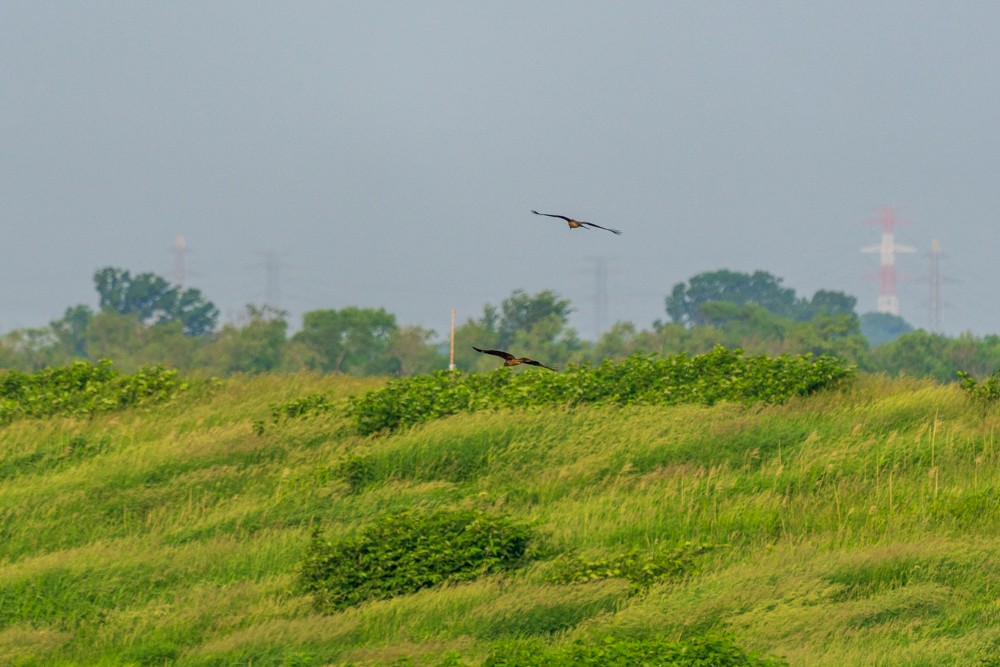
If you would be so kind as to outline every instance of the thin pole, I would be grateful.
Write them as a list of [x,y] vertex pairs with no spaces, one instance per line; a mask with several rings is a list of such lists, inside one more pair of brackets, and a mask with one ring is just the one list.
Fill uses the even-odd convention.
[[454,359],[455,327],[456,309],[452,308],[451,313],[450,344],[449,370],[456,370]]

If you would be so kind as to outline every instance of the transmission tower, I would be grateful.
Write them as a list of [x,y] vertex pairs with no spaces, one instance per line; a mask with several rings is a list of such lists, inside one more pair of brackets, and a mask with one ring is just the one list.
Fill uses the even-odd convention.
[[880,253],[880,265],[879,278],[880,286],[877,307],[878,312],[899,316],[900,312],[899,301],[897,289],[897,274],[895,264],[895,253],[912,253],[916,251],[914,247],[898,245],[894,241],[894,227],[897,222],[904,222],[896,219],[895,210],[891,207],[882,207],[880,219],[875,221],[868,221],[869,224],[880,224],[882,228],[881,244],[862,248],[861,253]]
[[595,288],[595,318],[594,322],[595,330],[595,341],[599,339],[606,322],[609,302],[608,289],[608,269],[606,257],[590,257],[589,259],[594,262]]
[[929,329],[931,333],[942,333],[943,327],[942,309],[944,305],[942,297],[942,279],[940,267],[940,261],[942,257],[939,240],[935,239],[931,243],[929,280],[930,286],[929,317]]
[[174,282],[182,288],[184,288],[186,283],[186,277],[185,254],[190,252],[186,244],[186,238],[182,235],[177,235],[174,245],[171,250],[174,255]]

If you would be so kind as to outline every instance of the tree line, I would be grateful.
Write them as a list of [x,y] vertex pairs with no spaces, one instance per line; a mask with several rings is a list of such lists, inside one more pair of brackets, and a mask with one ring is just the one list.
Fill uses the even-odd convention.
[[[621,359],[638,352],[663,355],[707,353],[717,345],[742,349],[751,354],[829,354],[853,362],[862,370],[953,380],[959,370],[983,377],[1000,368],[1000,336],[948,337],[914,329],[901,318],[877,313],[856,314],[856,299],[840,291],[818,290],[810,299],[799,295],[779,278],[763,271],[746,273],[724,270],[702,273],[674,286],[664,302],[665,319],[644,330],[629,322],[618,322],[594,341],[583,341],[569,324],[571,302],[548,289],[532,295],[517,289],[499,304],[485,304],[482,314],[456,327],[456,367],[468,371],[486,371],[496,367],[496,360],[476,353],[471,345],[527,353],[549,365],[597,364],[606,359]],[[196,289],[185,289],[149,272],[133,276],[129,271],[107,266],[93,275],[99,306],[74,305],[46,327],[14,330],[0,337],[0,368],[31,371],[79,360],[112,359],[123,372],[155,364],[212,375],[308,370],[356,375],[416,375],[448,367],[447,344],[435,330],[400,324],[390,311],[355,306],[306,312],[297,331],[291,333],[288,313],[268,306],[248,305],[237,321],[218,326],[219,310]]]

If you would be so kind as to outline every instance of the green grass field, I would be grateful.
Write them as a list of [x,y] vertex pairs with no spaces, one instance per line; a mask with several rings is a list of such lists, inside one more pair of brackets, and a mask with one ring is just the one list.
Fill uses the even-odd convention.
[[[614,639],[681,641],[706,636],[727,638],[743,649],[798,665],[1000,665],[1000,452],[994,437],[1000,411],[974,403],[956,386],[863,376],[841,389],[776,405],[550,407],[455,415],[390,435],[359,436],[342,409],[272,422],[272,406],[321,393],[335,406],[382,381],[302,375],[232,378],[219,385],[199,384],[167,404],[75,418],[20,419],[0,429],[0,665],[439,665],[448,658],[476,666],[505,646],[543,644],[555,647]],[[347,538],[387,512],[445,508],[486,510],[532,525],[534,560],[515,570],[321,614],[297,583],[314,527],[330,539]],[[556,581],[568,555],[596,563],[628,554],[678,553],[693,546],[683,574],[665,577],[639,589],[625,576],[597,576],[573,583]]]

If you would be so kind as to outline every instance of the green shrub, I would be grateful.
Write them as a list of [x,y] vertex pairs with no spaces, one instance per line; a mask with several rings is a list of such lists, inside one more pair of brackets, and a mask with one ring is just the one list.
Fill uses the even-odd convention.
[[576,667],[590,665],[604,667],[633,667],[637,665],[672,667],[776,667],[787,664],[780,659],[756,656],[743,650],[729,639],[713,637],[704,637],[673,641],[662,638],[642,640],[619,639],[608,637],[602,641],[590,642],[579,640],[569,645],[546,646],[537,642],[525,642],[497,649],[483,662],[483,667]]
[[[271,424],[278,424],[285,421],[331,412],[335,407],[324,394],[313,394],[270,406]],[[253,421],[253,431],[259,435],[263,434],[266,428],[265,420],[260,419]]]
[[315,532],[300,571],[300,585],[302,590],[313,595],[317,610],[331,612],[370,600],[387,599],[444,583],[467,580],[518,566],[526,559],[526,548],[531,535],[530,528],[502,517],[475,510],[442,510],[433,512],[404,511],[382,517],[355,537],[332,543]]
[[188,384],[180,380],[176,371],[158,366],[144,367],[132,375],[124,376],[114,369],[110,360],[102,360],[95,364],[79,361],[63,367],[50,367],[31,374],[11,370],[0,374],[0,424],[6,424],[21,417],[40,418],[57,415],[68,416],[80,416],[166,401],[188,388]]
[[271,415],[274,422],[290,419],[295,419],[316,414],[322,414],[331,411],[333,407],[328,398],[322,394],[314,394],[271,406]]
[[671,551],[659,550],[650,552],[634,549],[620,555],[594,559],[586,559],[575,553],[565,554],[556,559],[557,567],[553,576],[549,580],[554,583],[566,584],[587,582],[607,578],[624,578],[630,582],[633,592],[644,591],[654,584],[667,579],[675,579],[696,573],[696,557],[710,549],[711,545],[698,545],[687,543]]
[[359,433],[367,434],[398,429],[452,414],[490,408],[520,408],[554,404],[573,405],[590,403],[624,405],[632,404],[669,405],[683,403],[713,404],[720,401],[778,403],[797,395],[807,395],[838,384],[853,375],[855,369],[832,357],[804,355],[771,357],[766,355],[746,356],[741,349],[730,350],[719,346],[707,354],[690,356],[683,354],[660,358],[639,353],[617,363],[609,360],[596,367],[578,366],[561,373],[515,372],[502,368],[488,374],[464,374],[454,371],[439,371],[430,375],[395,379],[382,388],[351,399],[349,407]]
[[351,455],[338,467],[337,471],[338,475],[346,481],[351,492],[356,494],[377,480],[378,476],[371,462],[371,457],[355,455]]
[[961,378],[960,387],[967,395],[974,400],[986,403],[994,403],[1000,400],[1000,371],[995,372],[983,381],[979,381],[964,371],[958,371],[957,375]]

